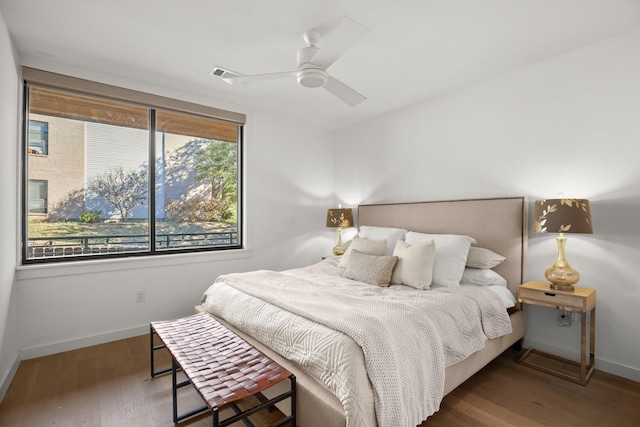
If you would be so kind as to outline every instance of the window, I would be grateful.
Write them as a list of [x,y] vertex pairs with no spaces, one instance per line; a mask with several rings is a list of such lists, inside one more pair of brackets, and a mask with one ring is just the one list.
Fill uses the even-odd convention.
[[33,121],[29,121],[28,146],[28,154],[37,154],[44,155],[48,154],[48,123],[39,121],[31,120]]
[[28,183],[28,214],[47,214],[47,204],[48,184],[46,180],[34,180],[30,179]]
[[[104,85],[94,84],[97,93],[78,92],[36,83],[46,73],[25,68],[25,97],[27,104],[29,132],[26,155],[37,148],[31,141],[43,141],[39,136],[46,135],[43,156],[28,156],[25,162],[25,180],[28,185],[23,259],[25,263],[108,257],[143,255],[240,248],[242,243],[241,214],[242,120],[229,121],[219,117],[218,110],[139,93],[108,87],[109,98],[100,95]],[[124,91],[124,100],[114,100],[112,95],[117,90]],[[35,74],[35,84],[27,77]],[[139,98],[153,101],[146,105]],[[75,83],[78,79],[66,78]]]

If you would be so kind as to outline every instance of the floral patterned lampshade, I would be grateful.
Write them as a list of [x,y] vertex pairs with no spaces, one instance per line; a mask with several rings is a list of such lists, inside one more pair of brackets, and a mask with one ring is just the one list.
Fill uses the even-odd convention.
[[327,210],[326,227],[338,227],[342,228],[353,227],[354,224],[352,210],[351,208],[335,208]]
[[534,207],[532,231],[536,233],[576,233],[593,234],[591,219],[589,200],[583,199],[547,199],[536,201]]

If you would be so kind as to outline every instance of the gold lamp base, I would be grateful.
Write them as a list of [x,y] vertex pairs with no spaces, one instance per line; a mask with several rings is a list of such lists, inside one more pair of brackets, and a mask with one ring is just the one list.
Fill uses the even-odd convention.
[[562,232],[556,237],[558,248],[558,257],[554,265],[545,271],[545,277],[550,283],[550,288],[555,290],[566,291],[574,291],[574,286],[580,279],[580,274],[569,265],[565,258],[565,250],[566,238]]
[[333,254],[337,256],[340,256],[344,254],[345,250],[343,249],[342,238],[341,239],[342,228],[338,226],[338,241],[336,245],[334,246],[333,250]]
[[550,282],[550,288],[555,290],[568,291],[574,291],[574,287],[573,285],[579,281],[580,277],[579,273],[575,270],[570,268],[566,269],[558,269],[554,267],[550,267],[545,271],[545,275],[546,279]]

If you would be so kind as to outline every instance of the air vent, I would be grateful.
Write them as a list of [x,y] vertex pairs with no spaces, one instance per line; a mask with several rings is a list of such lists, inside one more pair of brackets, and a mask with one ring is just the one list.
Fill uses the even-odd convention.
[[226,71],[223,69],[216,67],[210,73],[210,75],[221,77]]
[[216,66],[211,70],[209,74],[212,76],[214,76],[222,78],[227,78],[240,76],[241,74]]

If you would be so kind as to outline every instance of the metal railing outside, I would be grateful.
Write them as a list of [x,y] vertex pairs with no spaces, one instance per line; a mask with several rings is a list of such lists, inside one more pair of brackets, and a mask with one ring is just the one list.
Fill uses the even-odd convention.
[[[28,238],[27,258],[38,258],[124,252],[136,252],[149,250],[149,236],[145,234],[133,234],[131,235],[95,235],[73,236],[44,237]],[[187,248],[197,246],[228,246],[237,244],[238,235],[237,231],[222,232],[156,234],[156,250]]]

